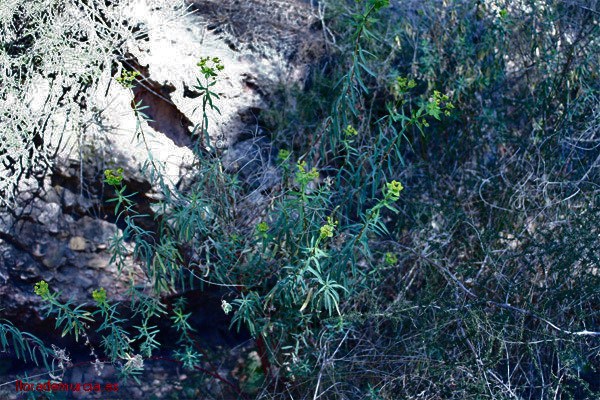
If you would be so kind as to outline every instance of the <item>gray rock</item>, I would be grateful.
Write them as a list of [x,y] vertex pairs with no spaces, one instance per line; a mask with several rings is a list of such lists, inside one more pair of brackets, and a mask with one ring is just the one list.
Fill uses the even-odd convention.
[[60,205],[56,203],[47,203],[45,208],[42,212],[37,219],[41,224],[45,225],[48,230],[53,233],[57,233],[59,226],[59,218],[62,213]]
[[60,242],[53,242],[49,243],[45,250],[45,253],[41,261],[43,265],[52,270],[54,270],[65,264],[66,260],[67,252],[67,248],[65,243],[58,241]]
[[83,289],[87,289],[91,287],[94,283],[91,279],[82,274],[77,274],[74,278],[74,285],[79,288]]
[[15,221],[15,220],[12,215],[8,214],[0,214],[0,232],[2,233],[6,233],[10,232],[11,228],[12,228]]
[[75,194],[65,187],[62,191],[62,202],[65,208],[73,208],[77,201]]
[[43,195],[43,200],[48,203],[55,203],[60,204],[61,202],[60,194],[58,192],[54,187],[49,187]]
[[38,198],[34,198],[32,201],[21,198],[21,206],[17,206],[15,209],[15,215],[28,216],[35,220],[39,222],[39,217],[43,214],[47,207],[47,203],[42,200]]
[[84,238],[95,244],[105,244],[116,231],[115,225],[109,222],[85,216],[78,221],[78,228]]
[[97,254],[92,254],[88,257],[86,265],[87,267],[95,270],[108,268],[111,267],[109,263],[111,258],[110,254],[102,253]]
[[69,241],[69,247],[74,251],[82,251],[86,250],[87,244],[85,238],[84,238],[80,236],[74,236],[76,237],[72,237]]
[[28,281],[33,279],[40,275],[40,270],[34,265],[36,264],[30,264],[25,266],[25,267],[20,269],[20,278],[25,281]]

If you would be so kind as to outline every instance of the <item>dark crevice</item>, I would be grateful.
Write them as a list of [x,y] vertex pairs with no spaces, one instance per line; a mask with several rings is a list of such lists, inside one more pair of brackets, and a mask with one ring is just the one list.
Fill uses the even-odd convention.
[[148,67],[141,66],[134,57],[128,56],[128,60],[123,62],[125,70],[140,72],[140,76],[134,82],[135,86],[133,89],[135,105],[141,101],[140,107],[148,107],[141,111],[149,118],[148,125],[158,132],[163,134],[174,142],[177,146],[184,147],[193,148],[193,142],[191,135],[194,125],[177,107],[173,102],[170,95],[176,88],[172,85],[162,85],[151,79],[149,75]]
[[184,83],[184,88],[183,95],[184,97],[193,99],[197,98],[201,96],[201,93],[191,89],[186,85]]

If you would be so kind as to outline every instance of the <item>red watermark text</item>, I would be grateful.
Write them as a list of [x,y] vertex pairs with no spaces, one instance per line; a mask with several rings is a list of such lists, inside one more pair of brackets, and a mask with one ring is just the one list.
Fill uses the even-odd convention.
[[65,383],[56,383],[49,380],[44,383],[39,382],[37,383],[29,383],[18,380],[16,382],[16,391],[59,391],[63,392],[70,391],[92,391],[96,392],[101,391],[118,391],[118,384],[114,383],[114,384],[109,383],[103,384],[91,382],[83,383],[73,383],[69,384]]

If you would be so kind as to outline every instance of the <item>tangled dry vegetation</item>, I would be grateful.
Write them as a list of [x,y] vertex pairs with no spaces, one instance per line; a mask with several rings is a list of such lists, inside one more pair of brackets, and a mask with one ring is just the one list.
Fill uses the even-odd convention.
[[251,47],[269,53],[275,51],[297,62],[309,62],[322,52],[320,41],[314,41],[310,31],[315,29],[321,24],[318,15],[308,2],[296,1],[248,0],[249,1],[233,0],[220,1],[216,0],[203,1],[199,0],[190,0],[189,3],[193,5],[196,10],[204,15],[210,16],[214,23],[207,28],[222,30],[231,35],[231,46]]
[[[357,381],[368,382],[374,398],[451,398],[590,398],[598,394],[598,231],[597,186],[599,153],[598,59],[594,56],[599,46],[598,11],[594,2],[495,1],[483,2],[391,2],[392,13],[381,17],[379,45],[368,48],[376,55],[371,65],[377,76],[370,79],[369,95],[358,100],[360,127],[366,130],[386,112],[381,105],[387,100],[390,78],[397,74],[416,79],[418,96],[429,97],[434,90],[449,94],[456,109],[448,119],[433,123],[424,133],[412,128],[393,167],[405,185],[400,215],[388,217],[389,236],[375,241],[378,253],[394,252],[398,261],[379,270],[381,284],[358,294],[342,313],[356,323],[351,330],[340,333],[323,354],[320,374],[327,376],[329,396],[351,397]],[[319,107],[319,101],[299,95],[311,104],[294,115],[298,120],[308,120]],[[331,22],[329,27],[341,37],[348,37],[343,24]],[[325,76],[337,67],[323,62],[320,70]],[[322,91],[314,96],[325,93],[329,81],[318,75]]]

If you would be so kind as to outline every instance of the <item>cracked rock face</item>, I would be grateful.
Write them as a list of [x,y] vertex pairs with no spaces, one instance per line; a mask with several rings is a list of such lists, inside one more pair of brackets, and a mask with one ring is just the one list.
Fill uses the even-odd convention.
[[[4,308],[2,315],[18,324],[25,310],[39,308],[40,300],[33,292],[34,282],[45,279],[52,289],[63,293],[61,301],[72,297],[76,303],[91,302],[91,291],[104,286],[109,297],[119,297],[124,291],[127,278],[118,276],[116,264],[111,263],[110,238],[122,230],[114,222],[114,208],[107,206],[106,200],[113,195],[103,182],[103,170],[123,167],[128,191],[140,193],[134,198],[140,212],[150,216],[140,223],[146,230],[154,229],[153,213],[149,203],[157,196],[147,174],[139,172],[149,160],[149,151],[173,187],[188,172],[193,159],[191,132],[201,120],[201,100],[194,86],[200,71],[196,64],[202,56],[219,57],[225,67],[212,90],[221,97],[215,102],[221,113],[209,112],[209,133],[213,140],[221,140],[228,170],[237,173],[258,191],[271,189],[279,179],[271,163],[268,136],[249,140],[241,133],[256,129],[254,115],[264,109],[271,85],[281,82],[301,82],[306,73],[306,63],[320,51],[314,47],[322,35],[308,29],[314,21],[309,6],[302,2],[261,0],[235,1],[187,1],[196,7],[181,21],[165,22],[153,7],[140,8],[140,1],[122,9],[124,18],[134,13],[148,31],[139,41],[127,44],[129,56],[123,63],[124,68],[141,72],[132,94],[147,109],[143,110],[153,121],[141,123],[145,141],[134,138],[138,122],[131,107],[132,92],[120,86],[111,75],[111,71],[106,71],[88,107],[98,111],[98,118],[88,123],[82,135],[66,131],[51,174],[37,187],[21,187],[18,206],[11,211],[0,210],[0,308]],[[134,277],[141,280],[144,274],[129,250],[125,257]],[[41,99],[51,86],[41,81],[36,89]],[[303,43],[312,43],[309,50],[303,49]],[[272,32],[264,37],[256,33]],[[57,123],[65,116],[56,115]]]
[[[118,296],[125,288],[126,280],[117,276],[117,266],[110,262],[111,256],[107,251],[110,237],[117,233],[118,229],[113,223],[87,216],[74,219],[72,215],[63,213],[64,202],[58,203],[50,201],[55,196],[48,178],[41,194],[11,214],[4,214],[0,234],[0,294],[3,317],[9,318],[17,324],[30,313],[24,311],[35,307],[39,302],[39,297],[33,293],[33,287],[36,282],[43,279],[55,290],[62,290],[61,302],[72,298],[79,302],[91,302],[91,290],[103,287],[114,296]],[[133,259],[131,250],[126,256],[134,275],[138,279],[144,278],[142,272]]]

